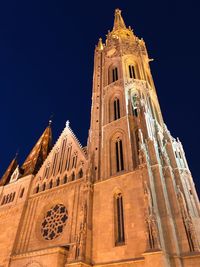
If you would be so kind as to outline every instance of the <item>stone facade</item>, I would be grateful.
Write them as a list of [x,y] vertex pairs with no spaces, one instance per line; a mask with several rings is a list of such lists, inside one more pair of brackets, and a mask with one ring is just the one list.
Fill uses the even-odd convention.
[[200,267],[200,211],[198,198],[181,142],[171,136],[163,120],[149,65],[149,58],[144,41],[135,36],[132,29],[126,27],[120,10],[116,9],[113,29],[108,35],[104,45],[101,38],[95,49],[91,122],[87,147],[82,147],[67,122],[63,131],[53,147],[51,145],[51,125],[48,126],[26,159],[22,166],[18,166],[16,158],[12,161],[0,182],[0,267],[65,267],[69,266],[86,267],[96,266],[137,267]]

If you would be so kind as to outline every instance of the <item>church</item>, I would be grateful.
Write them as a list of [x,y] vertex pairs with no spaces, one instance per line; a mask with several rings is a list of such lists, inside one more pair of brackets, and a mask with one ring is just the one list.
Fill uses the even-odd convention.
[[126,26],[121,14],[121,10],[115,9],[113,29],[107,33],[105,44],[101,38],[95,48],[91,116],[87,147],[82,147],[67,120],[66,125],[55,144],[52,145],[51,121],[21,166],[15,157],[0,180],[0,267],[141,267],[200,267],[200,210],[199,201],[191,173],[189,169],[181,142],[173,137],[164,122],[161,111],[149,64],[150,60],[144,40],[137,37],[131,28]]

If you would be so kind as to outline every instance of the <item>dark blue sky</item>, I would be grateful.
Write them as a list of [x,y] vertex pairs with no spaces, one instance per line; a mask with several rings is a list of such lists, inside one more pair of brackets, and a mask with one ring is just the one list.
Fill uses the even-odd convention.
[[72,128],[82,144],[86,145],[90,118],[94,48],[100,36],[104,41],[107,30],[112,29],[114,9],[118,7],[122,10],[122,14],[127,26],[131,25],[136,35],[144,38],[151,58],[156,59],[151,64],[152,71],[165,121],[174,137],[178,136],[183,143],[188,161],[200,193],[199,160],[200,143],[199,114],[199,76],[200,45],[199,36],[199,9],[196,2],[191,1],[151,1],[147,0],[139,1],[108,1],[103,0],[97,1],[31,0],[27,1],[12,0],[8,1],[1,1],[0,6],[0,120],[1,124],[0,139],[0,175],[4,171],[18,149],[21,164],[45,128],[51,115],[54,114],[53,125],[54,141],[56,140],[64,127],[66,120],[70,120]]

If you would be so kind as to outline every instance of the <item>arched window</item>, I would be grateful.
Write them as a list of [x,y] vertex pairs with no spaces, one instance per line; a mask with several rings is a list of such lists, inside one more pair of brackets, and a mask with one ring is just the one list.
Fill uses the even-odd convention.
[[12,201],[14,201],[16,193],[15,191],[12,196],[11,202]]
[[50,169],[50,165],[49,162],[45,169],[44,174],[44,178],[47,178],[48,179]]
[[134,65],[130,65],[128,66],[129,68],[129,77],[132,78],[136,79],[135,70],[135,69]]
[[68,177],[67,179],[67,175],[65,175],[64,178],[63,182],[64,184],[67,183]]
[[63,162],[65,151],[67,140],[68,139],[64,139],[62,143],[61,153],[59,166],[58,171],[59,172],[61,173],[63,165]]
[[4,205],[5,204],[6,196],[4,196],[2,200],[1,205]]
[[81,168],[78,175],[79,178],[82,178],[83,176],[83,170]]
[[123,147],[122,140],[118,138],[116,142],[115,143],[115,147],[116,163],[116,171],[118,172],[124,170],[124,166],[123,151]]
[[36,193],[38,193],[40,188],[39,187],[39,183],[36,188]]
[[9,195],[8,202],[11,202],[13,197],[13,193],[12,193]]
[[42,189],[44,192],[46,188],[46,183],[44,183]]
[[53,164],[52,171],[53,177],[55,175],[56,171],[57,164],[58,158],[58,156],[59,152],[57,151],[54,156]]
[[53,186],[53,181],[51,180],[49,184],[49,188],[50,190]]
[[124,219],[123,202],[123,198],[121,193],[118,193],[114,198],[114,209],[115,227],[115,245],[119,245],[124,244],[125,240],[124,227]]
[[73,154],[72,164],[72,168],[76,168],[77,162],[77,152],[75,152],[74,156]]
[[22,198],[24,194],[24,190],[25,190],[23,187],[20,193],[20,198]]
[[71,156],[72,146],[70,146],[72,145],[68,146],[67,151],[66,161],[65,168],[67,170],[69,170],[70,166],[70,162]]
[[76,180],[75,179],[75,173],[73,171],[71,178],[72,181]]
[[108,80],[109,84],[118,80],[118,68],[116,67],[111,67],[110,69],[109,67],[108,76]]
[[60,178],[58,177],[56,181],[56,186],[59,186],[60,184]]
[[120,102],[118,98],[115,98],[114,101],[114,120],[116,120],[120,118]]

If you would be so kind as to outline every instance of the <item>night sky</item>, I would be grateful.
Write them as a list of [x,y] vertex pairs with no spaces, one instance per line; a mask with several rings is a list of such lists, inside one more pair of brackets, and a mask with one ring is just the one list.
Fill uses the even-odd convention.
[[199,31],[200,19],[198,6],[192,1],[151,1],[147,0],[137,1],[130,0],[116,1],[100,1],[32,0],[20,1],[8,0],[0,2],[0,120],[1,124],[0,139],[0,176],[4,172],[15,153],[19,150],[19,161],[22,162],[44,130],[51,115],[53,115],[53,135],[55,142],[65,125],[66,120],[70,121],[71,127],[83,145],[86,145],[90,120],[94,48],[100,36],[104,40],[108,30],[112,29],[115,8],[120,8],[124,19],[127,26],[131,25],[137,37],[143,37],[146,43],[150,58],[154,58],[151,68],[165,122],[174,137],[179,137],[183,144],[192,174],[200,193],[199,160],[200,145],[199,112],[200,103],[199,98],[199,78],[200,50]]

